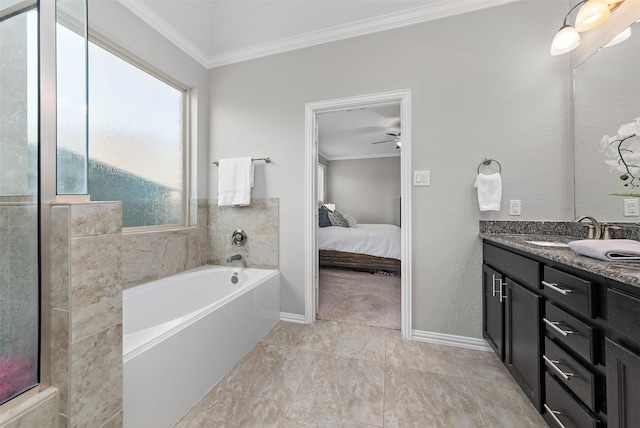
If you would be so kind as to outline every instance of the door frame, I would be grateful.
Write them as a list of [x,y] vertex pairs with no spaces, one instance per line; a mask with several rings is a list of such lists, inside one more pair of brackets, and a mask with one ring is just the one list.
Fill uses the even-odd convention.
[[411,139],[411,90],[400,90],[306,103],[305,108],[305,262],[305,323],[314,323],[316,314],[316,287],[318,275],[317,230],[317,171],[318,155],[316,143],[317,123],[317,114],[371,106],[397,104],[400,108],[402,141],[401,158],[401,305],[401,330],[404,338],[411,339],[412,325],[412,287],[411,268],[412,264],[411,247]]

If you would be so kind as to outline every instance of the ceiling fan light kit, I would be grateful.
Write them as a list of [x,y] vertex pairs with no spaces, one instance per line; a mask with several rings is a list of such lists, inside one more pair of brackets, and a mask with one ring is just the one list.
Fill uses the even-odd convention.
[[[580,32],[588,31],[597,27],[609,19],[613,10],[619,6],[624,0],[583,0],[572,7],[566,15],[562,26],[555,36],[552,42],[550,53],[555,56],[569,52],[579,46],[580,42]],[[572,26],[567,23],[570,13],[578,7],[580,7],[577,13],[574,25]]]

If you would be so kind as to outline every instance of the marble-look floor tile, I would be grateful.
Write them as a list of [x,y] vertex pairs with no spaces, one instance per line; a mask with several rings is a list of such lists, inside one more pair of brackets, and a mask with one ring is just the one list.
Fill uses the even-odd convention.
[[386,361],[387,365],[395,366],[426,371],[437,373],[463,377],[464,375],[456,357],[456,352],[457,348],[449,346],[425,342],[407,340],[398,335],[393,337],[387,341],[386,348]]
[[508,428],[512,427],[531,428],[543,428],[548,426],[540,415],[515,382],[500,382],[486,381],[474,379],[468,379],[471,389],[489,426],[498,428],[501,427]]
[[214,427],[218,428],[227,427],[281,427],[288,405],[285,403],[245,394],[222,387],[216,386],[210,391],[176,424],[174,428]]
[[325,353],[318,353],[293,400],[293,405],[377,426],[382,426],[384,379],[384,364],[360,359],[340,357]]
[[326,335],[326,331],[330,325],[325,322],[316,322],[312,324],[305,324],[283,321],[279,321],[262,339],[263,342],[275,344],[280,344],[316,351],[320,348],[322,342]]
[[295,406],[290,406],[285,418],[282,422],[282,427],[291,428],[371,428],[374,426],[371,425],[354,421],[337,416],[319,413],[310,410]]
[[372,361],[385,363],[385,344],[388,338],[401,338],[400,333],[394,330],[352,324],[348,324],[332,321],[325,321],[326,328],[324,330],[325,337],[319,350],[329,353],[344,357],[363,359]]
[[486,426],[483,416],[464,377],[437,374],[424,371],[397,367],[387,366],[385,382],[385,394],[384,427],[428,427],[432,428],[469,427],[477,428]]
[[220,382],[221,386],[243,393],[279,401],[290,402],[298,389],[306,371],[313,361],[313,352],[288,346],[260,342],[242,358],[230,372],[226,374]]
[[493,351],[485,351],[463,348],[457,348],[455,353],[459,364],[465,376],[470,379],[474,379],[485,380],[495,382],[504,382],[513,383],[513,379],[506,368]]

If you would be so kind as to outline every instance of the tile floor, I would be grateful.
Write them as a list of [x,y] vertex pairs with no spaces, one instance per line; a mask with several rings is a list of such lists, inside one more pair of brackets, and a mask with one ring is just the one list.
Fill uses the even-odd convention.
[[404,340],[399,331],[328,321],[319,321],[312,325],[280,322],[177,423],[176,428],[223,427],[507,427],[546,427],[546,424],[493,353],[422,342]]

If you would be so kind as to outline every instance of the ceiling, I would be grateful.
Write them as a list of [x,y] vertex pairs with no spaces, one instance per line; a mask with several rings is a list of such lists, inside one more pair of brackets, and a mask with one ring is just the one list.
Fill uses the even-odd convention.
[[[330,112],[318,114],[318,142],[319,154],[327,160],[337,160],[381,157],[400,156],[400,149],[396,149],[395,137],[387,134],[400,134],[400,104],[393,105],[366,107],[349,110]],[[376,145],[372,143],[382,142]]]
[[342,39],[390,29],[507,3],[515,0],[117,0],[208,69],[223,65]]

